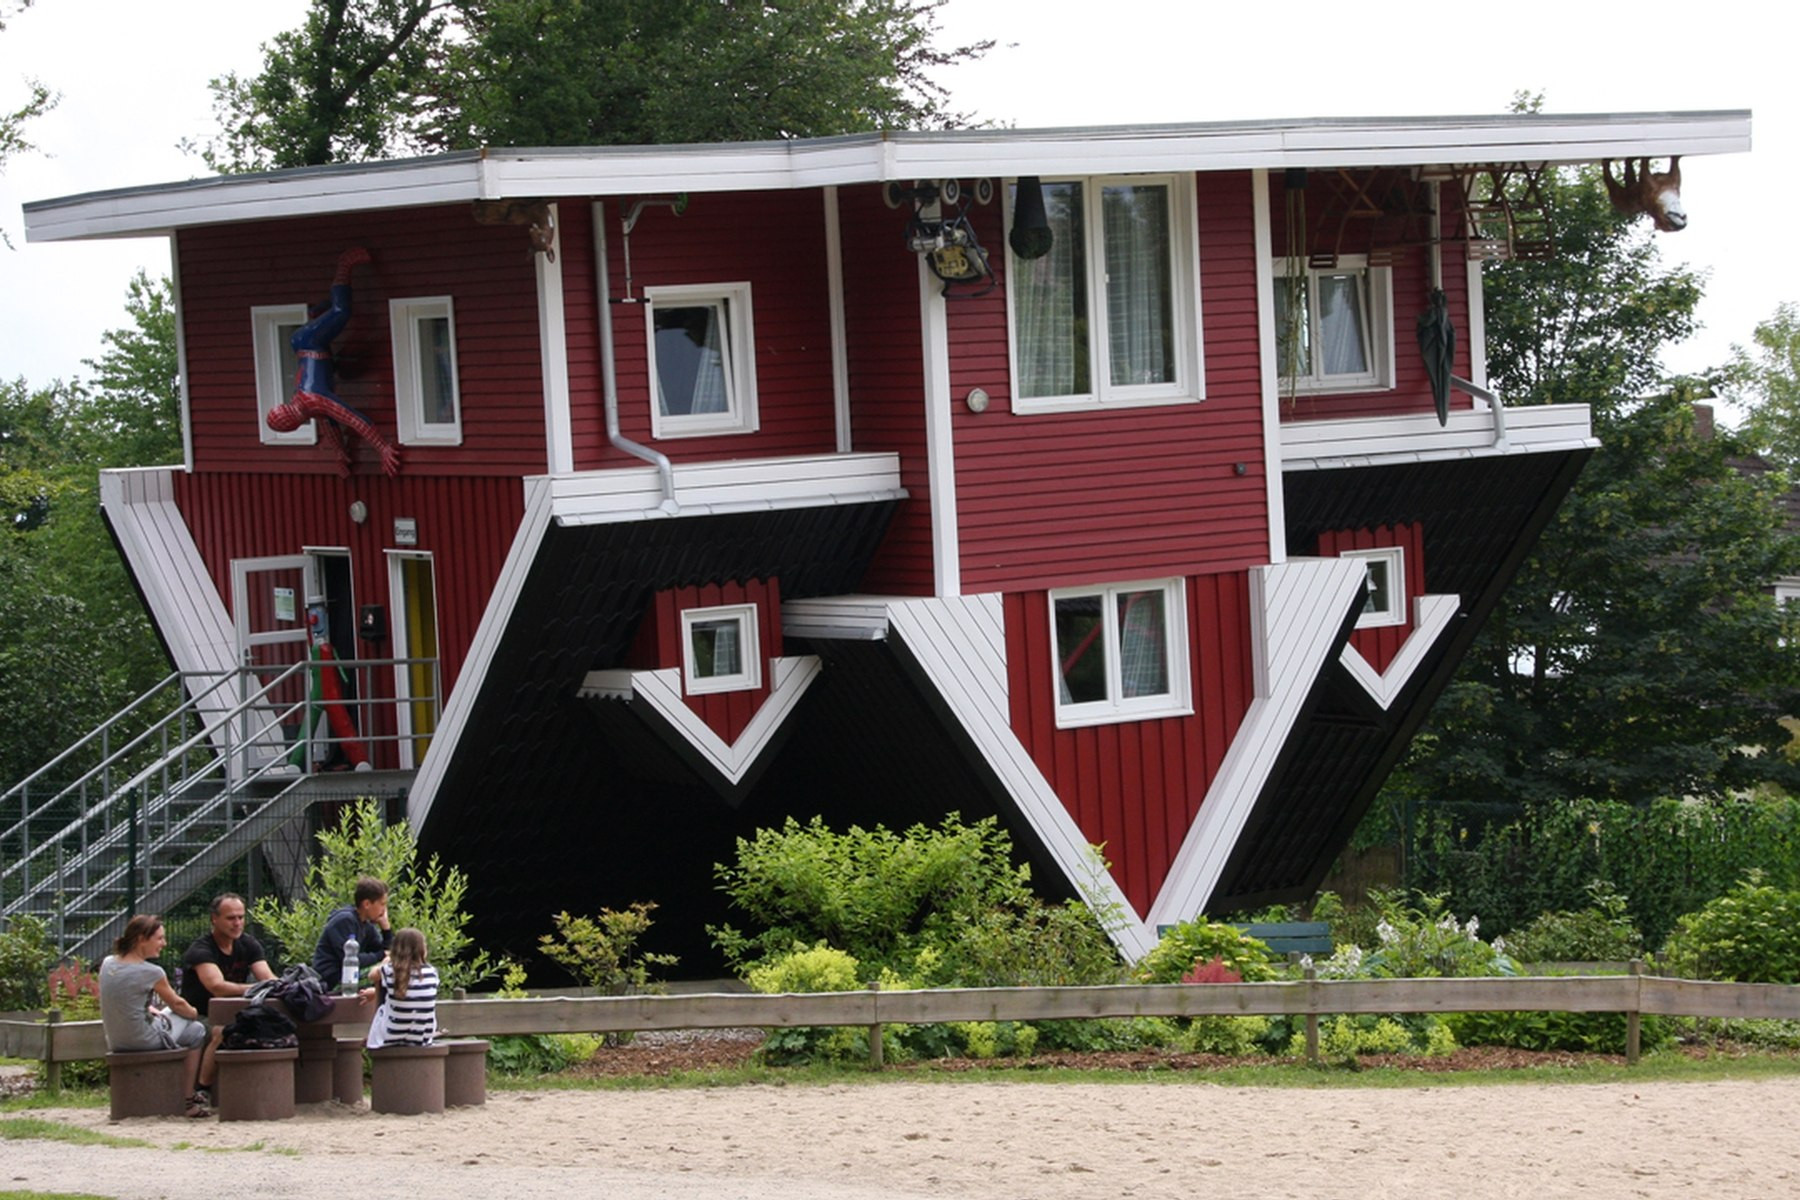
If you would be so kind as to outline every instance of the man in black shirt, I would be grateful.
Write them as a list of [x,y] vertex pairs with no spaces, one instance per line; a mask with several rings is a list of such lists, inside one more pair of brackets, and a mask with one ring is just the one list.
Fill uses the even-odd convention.
[[[244,995],[254,982],[274,978],[260,943],[245,932],[246,909],[243,899],[234,893],[222,893],[211,902],[211,931],[197,938],[183,955],[181,996],[196,1008],[204,1021],[212,997],[234,997]],[[215,1024],[202,1056],[197,1083],[199,1088],[210,1090],[215,1076],[215,1056],[224,1028]]]

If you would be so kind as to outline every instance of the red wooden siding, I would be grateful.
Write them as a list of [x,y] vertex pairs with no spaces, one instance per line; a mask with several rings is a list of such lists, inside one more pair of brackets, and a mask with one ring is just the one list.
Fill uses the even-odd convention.
[[[292,477],[265,472],[175,474],[176,500],[227,610],[231,604],[231,563],[233,559],[298,554],[307,546],[348,548],[355,604],[387,605],[391,628],[397,606],[389,593],[386,549],[393,549],[394,518],[411,517],[417,522],[418,545],[402,549],[432,552],[434,566],[440,670],[446,696],[455,681],[523,514],[523,492],[517,479],[489,477],[390,480],[380,475],[343,482],[334,476]],[[392,641],[358,642],[357,654],[375,659],[392,656]],[[359,498],[369,507],[368,521],[359,526],[349,518],[349,505]],[[377,682],[391,695],[392,675],[381,671]]]
[[[676,462],[832,453],[836,445],[828,283],[822,193],[816,190],[694,195],[679,218],[666,207],[646,207],[631,236],[631,295],[637,302],[625,302],[627,283],[620,220],[632,201],[608,200],[605,211],[621,433],[642,444],[652,445]],[[754,328],[759,427],[756,433],[652,439],[644,290],[649,287],[732,283],[749,281]],[[596,354],[593,367],[572,378],[573,406],[581,421],[575,463],[577,469],[639,465],[640,460],[611,447],[605,440]],[[590,240],[585,270],[594,272]],[[571,255],[564,278],[578,269]],[[574,218],[568,227],[580,227],[586,218]]]
[[846,296],[846,334],[854,449],[899,453],[902,482],[911,497],[897,511],[863,585],[867,591],[906,595],[931,595],[935,588],[931,528],[931,502],[926,445],[923,358],[917,255],[905,250],[902,239],[907,212],[888,208],[877,186],[841,189],[839,199]]
[[[1389,391],[1281,396],[1281,420],[1330,419],[1428,412],[1436,411],[1414,331],[1430,291],[1430,251],[1426,245],[1394,247],[1399,256],[1392,266],[1395,387]],[[1368,220],[1350,218],[1340,241],[1338,216],[1330,215],[1331,189],[1327,177],[1335,173],[1315,171],[1310,174],[1306,198],[1309,229],[1306,252],[1363,253],[1369,243]],[[1450,240],[1458,230],[1457,212],[1443,214],[1443,285],[1457,337],[1454,374],[1472,379],[1466,253],[1463,242]],[[1287,245],[1285,193],[1282,172],[1270,172],[1273,254],[1281,258]],[[1466,393],[1452,390],[1449,400],[1453,409],[1471,409],[1474,400]],[[1402,225],[1391,220],[1379,223],[1389,238],[1402,236]],[[1444,209],[1454,208],[1454,188],[1446,184],[1441,192]],[[1367,172],[1357,172],[1357,179],[1367,179]]]
[[[196,471],[256,469],[295,474],[335,472],[335,457],[327,445],[265,445],[259,438],[251,307],[324,301],[342,249],[368,246],[374,261],[352,275],[354,316],[335,344],[338,395],[397,442],[388,301],[397,298],[447,294],[453,298],[458,373],[463,413],[460,447],[404,447],[405,471],[415,474],[494,475],[544,472],[544,415],[534,266],[523,227],[476,225],[467,206],[456,205],[188,229],[178,233],[182,310]],[[379,473],[375,452],[350,438],[357,474]]]
[[753,580],[673,589],[657,592],[628,654],[632,667],[683,670],[684,660],[681,626],[681,613],[693,609],[748,604],[756,605],[762,683],[758,688],[739,691],[688,695],[683,687],[684,698],[689,707],[729,745],[735,742],[769,697],[771,689],[771,660],[782,656],[779,580]]
[[1010,705],[1014,730],[1089,842],[1104,845],[1113,875],[1140,916],[1148,912],[1220,766],[1254,695],[1247,572],[1237,571],[1187,579],[1188,643],[1194,707],[1193,715],[1059,730],[1055,720],[1056,683],[1048,592],[1009,593],[1004,600]]
[[[1197,178],[1206,400],[1196,403],[1065,413],[1015,415],[1011,410],[1004,288],[982,298],[950,301],[952,402],[963,586],[969,593],[1235,569],[1268,560],[1268,544],[1256,305],[1252,195],[1248,173],[1205,174]],[[1004,270],[1005,243],[999,204],[973,211],[979,236]],[[989,391],[993,403],[983,414],[970,413],[959,399],[977,385]]]
[[1350,642],[1377,672],[1385,672],[1414,629],[1414,600],[1424,594],[1423,543],[1422,527],[1417,521],[1401,525],[1328,532],[1319,535],[1317,553],[1323,557],[1336,557],[1346,550],[1398,546],[1403,548],[1405,623],[1398,625],[1365,628],[1353,631]]

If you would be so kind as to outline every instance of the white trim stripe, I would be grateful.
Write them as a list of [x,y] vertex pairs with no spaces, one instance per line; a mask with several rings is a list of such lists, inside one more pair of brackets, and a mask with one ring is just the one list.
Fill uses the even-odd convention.
[[1287,738],[1352,606],[1360,602],[1365,576],[1364,564],[1352,559],[1293,559],[1284,564],[1261,567],[1252,572],[1253,581],[1261,576],[1261,588],[1253,588],[1252,598],[1261,619],[1254,628],[1252,657],[1264,666],[1258,673],[1258,696],[1250,706],[1152,907],[1147,922],[1149,927],[1188,920],[1203,910]]
[[561,253],[561,221],[558,205],[552,202],[549,206],[553,232],[551,253],[533,253],[536,274],[541,365],[544,389],[547,470],[554,475],[573,471],[573,438]]
[[1256,284],[1262,415],[1269,562],[1274,565],[1286,561],[1285,512],[1285,491],[1282,480],[1282,454],[1279,379],[1274,311],[1274,264],[1268,171],[1258,170],[1252,173]]
[[1566,163],[1625,157],[1738,153],[1750,149],[1750,112],[1738,111],[1578,115],[1519,114],[1480,116],[1241,122],[1075,129],[900,132],[790,141],[696,146],[481,150],[426,158],[222,177],[42,200],[24,206],[28,242],[153,234],[193,225],[504,198],[803,188],[923,178],[1219,170],[1296,167],[1415,166],[1503,161]]
[[683,700],[680,668],[638,671],[618,670],[590,672],[577,693],[586,698],[621,699],[633,696],[643,701],[700,753],[712,768],[736,785],[760,757],[821,670],[821,662],[815,655],[769,659],[772,686],[767,698],[735,742],[728,744]]
[[1531,406],[1505,409],[1502,442],[1498,437],[1494,413],[1485,404],[1475,409],[1453,411],[1446,426],[1439,426],[1435,414],[1287,422],[1280,429],[1283,464],[1285,470],[1317,470],[1592,449],[1600,444],[1591,434],[1589,406],[1582,404]]
[[1385,672],[1378,672],[1352,644],[1346,644],[1340,654],[1340,661],[1350,674],[1384,710],[1390,707],[1460,608],[1460,598],[1454,595],[1423,595],[1414,600],[1414,628]]
[[961,595],[960,542],[956,495],[955,449],[953,435],[948,312],[942,284],[930,270],[922,253],[918,258],[921,334],[924,361],[923,396],[935,594],[944,597]]
[[663,495],[658,469],[648,466],[585,472],[557,477],[550,483],[555,520],[564,526],[713,515],[729,512],[762,511],[891,500],[907,496],[900,483],[899,457],[895,452],[746,459],[678,464],[673,467],[678,511],[672,514],[662,507]]

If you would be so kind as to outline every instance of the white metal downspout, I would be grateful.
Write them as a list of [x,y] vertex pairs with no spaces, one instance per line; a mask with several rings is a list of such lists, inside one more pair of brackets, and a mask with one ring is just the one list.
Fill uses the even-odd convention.
[[606,229],[603,203],[597,201],[592,204],[592,222],[594,233],[604,416],[606,434],[610,444],[657,467],[663,491],[662,509],[672,515],[678,512],[672,463],[667,456],[624,436],[620,430],[616,381]]
[[[1484,386],[1451,374],[1450,385],[1488,404],[1493,414],[1494,436],[1493,446],[1504,450],[1508,444],[1503,405],[1498,395]],[[1440,184],[1434,181],[1427,184],[1432,222],[1432,236],[1430,248],[1431,287],[1439,290],[1443,288],[1442,232],[1442,215],[1440,209]],[[1477,348],[1474,333],[1477,316],[1477,303],[1471,286],[1467,306],[1470,340],[1471,362],[1476,363]],[[1472,373],[1479,369],[1472,366]]]

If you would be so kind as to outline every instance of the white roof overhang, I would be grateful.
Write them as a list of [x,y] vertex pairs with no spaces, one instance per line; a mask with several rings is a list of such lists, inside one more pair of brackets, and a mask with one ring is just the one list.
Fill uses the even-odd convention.
[[32,202],[23,207],[28,242],[166,234],[181,227],[490,199],[783,189],[922,179],[1304,167],[1407,167],[1499,163],[1562,164],[1631,157],[1733,153],[1750,149],[1750,112],[1736,110],[1680,113],[1333,119],[1029,130],[906,132],[773,142],[641,147],[578,147],[468,151],[423,158],[293,169],[121,189]]

